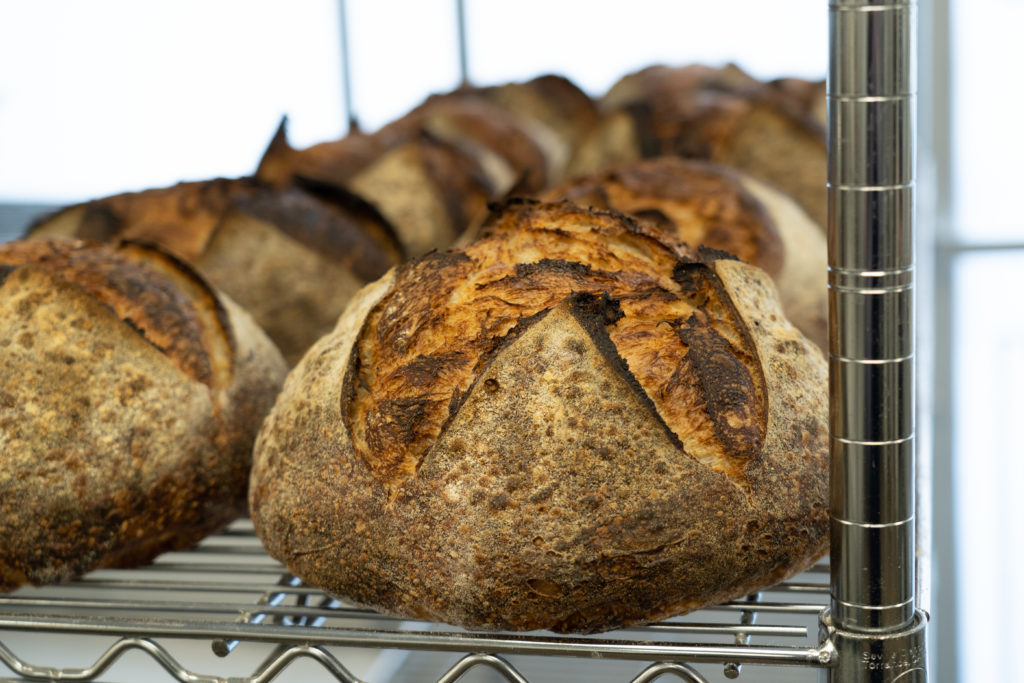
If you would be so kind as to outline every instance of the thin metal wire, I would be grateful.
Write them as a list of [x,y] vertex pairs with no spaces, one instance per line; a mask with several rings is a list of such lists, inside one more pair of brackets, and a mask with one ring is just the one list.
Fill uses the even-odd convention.
[[[69,584],[43,588],[26,588],[0,597],[0,660],[24,680],[94,680],[127,650],[142,650],[178,680],[200,683],[223,680],[186,670],[171,653],[171,643],[179,639],[209,640],[216,653],[226,657],[243,641],[273,643],[278,647],[252,676],[230,680],[251,683],[268,680],[299,656],[316,660],[338,681],[356,681],[329,651],[334,647],[358,647],[363,649],[450,652],[492,656],[529,655],[645,661],[653,663],[638,680],[648,680],[656,670],[690,680],[684,662],[783,664],[818,667],[826,665],[831,652],[816,641],[812,621],[827,602],[826,565],[819,564],[801,577],[766,590],[764,594],[801,596],[799,602],[739,600],[661,623],[592,636],[561,636],[554,634],[480,634],[433,623],[402,620],[348,604],[301,583],[263,553],[248,522],[240,522],[192,551],[184,552],[150,566],[131,570],[101,570]],[[40,635],[104,635],[118,638],[117,644],[97,657],[95,663],[82,669],[57,669],[27,663],[2,644],[6,630]],[[759,611],[769,620],[777,616],[809,623],[753,623]]]
[[468,43],[468,37],[466,19],[465,0],[456,0],[456,19],[459,73],[459,81],[462,87],[470,85],[469,72]]
[[350,56],[350,48],[346,0],[338,0],[340,41],[341,54],[342,82],[345,115],[349,133],[357,131],[359,128],[352,97],[352,70]]

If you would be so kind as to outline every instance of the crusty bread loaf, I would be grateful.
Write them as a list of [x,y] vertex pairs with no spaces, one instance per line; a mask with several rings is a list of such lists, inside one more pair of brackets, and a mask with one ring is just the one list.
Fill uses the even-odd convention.
[[617,167],[611,171],[575,179],[543,193],[542,197],[549,200],[562,199],[599,209],[614,209],[650,223],[691,245],[709,247],[727,252],[766,271],[776,282],[782,307],[789,320],[824,350],[827,344],[828,305],[827,298],[827,249],[824,234],[791,198],[741,172],[722,165],[676,157],[657,157]]
[[257,438],[250,492],[251,517],[266,548],[300,578],[352,600],[396,615],[439,620],[472,628],[592,632],[656,620],[745,594],[803,569],[825,552],[827,543],[827,375],[823,354],[783,317],[771,281],[762,271],[716,251],[693,253],[620,214],[583,209],[571,204],[511,200],[493,212],[478,240],[462,250],[431,254],[398,267],[356,295],[334,332],[317,343],[294,370]]
[[430,98],[405,115],[372,134],[356,132],[343,139],[316,145],[304,150],[291,149],[280,128],[262,160],[256,176],[278,186],[311,181],[353,193],[376,207],[390,222],[409,256],[450,246],[461,233],[484,218],[488,201],[499,199],[514,189],[529,192],[542,190],[549,183],[549,162],[543,146],[522,121],[485,97],[456,92]]
[[427,103],[442,99],[482,99],[498,105],[502,111],[512,116],[543,151],[549,185],[563,180],[570,160],[587,133],[599,121],[599,113],[595,102],[567,77],[549,74],[523,82],[513,82],[489,86],[463,86],[452,92],[432,96]]
[[699,65],[680,67],[654,66],[626,76],[611,88],[602,102],[603,118],[580,147],[570,167],[570,175],[584,175],[643,158],[668,155],[705,159],[732,166],[778,188],[796,200],[824,232],[827,219],[827,147],[824,127],[811,118],[805,104],[782,88],[769,86],[731,67],[716,69]]
[[8,243],[0,247],[0,557],[0,591],[25,583],[44,584],[65,580],[97,567],[130,566],[148,561],[161,551],[189,546],[246,511],[245,495],[254,435],[283,381],[286,367],[278,351],[246,313],[229,300],[216,294],[187,265],[162,253],[130,244],[110,247],[65,240]]
[[317,188],[317,197],[296,187],[276,188],[252,179],[242,178],[183,183],[170,187],[116,195],[68,207],[30,227],[27,237],[36,239],[63,236],[109,241],[127,239],[157,245],[191,264],[216,287],[245,308],[276,344],[291,365],[322,335],[328,333],[354,292],[404,258],[404,253],[386,220],[367,202],[336,188]]

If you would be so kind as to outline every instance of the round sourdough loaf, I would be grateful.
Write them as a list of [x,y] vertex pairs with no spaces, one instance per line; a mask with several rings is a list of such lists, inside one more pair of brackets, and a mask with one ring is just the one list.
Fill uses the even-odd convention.
[[257,439],[249,498],[253,522],[268,551],[299,577],[353,601],[401,616],[439,620],[471,628],[592,632],[652,621],[740,596],[804,569],[827,550],[827,367],[821,352],[783,317],[771,281],[762,271],[718,252],[689,253],[621,214],[585,209],[569,204],[512,200],[494,210],[478,240],[462,250],[434,253],[398,267],[357,294],[332,334],[320,340],[293,371]]
[[246,313],[227,299],[217,295],[184,264],[157,251],[129,244],[114,248],[73,240],[14,242],[0,246],[0,557],[0,590],[10,590],[24,583],[44,584],[62,581],[98,567],[131,566],[147,562],[162,551],[187,547],[244,513],[253,437],[285,378],[286,366],[278,351]]

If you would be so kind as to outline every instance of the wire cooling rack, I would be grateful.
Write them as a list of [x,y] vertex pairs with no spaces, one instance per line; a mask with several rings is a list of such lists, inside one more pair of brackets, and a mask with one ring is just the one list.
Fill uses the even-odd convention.
[[[455,664],[430,675],[429,680],[451,683],[477,667],[489,668],[517,683],[528,681],[509,658],[517,655],[633,661],[650,663],[630,683],[645,683],[668,673],[689,681],[706,681],[689,663],[720,663],[727,678],[739,677],[742,664],[777,664],[818,667],[829,665],[833,654],[830,643],[818,641],[817,617],[828,602],[828,565],[819,565],[793,580],[739,600],[652,625],[591,636],[563,636],[540,631],[523,634],[471,632],[439,624],[388,617],[335,599],[295,578],[264,552],[249,520],[240,520],[190,551],[164,555],[151,565],[131,570],[99,570],[71,583],[41,588],[23,588],[0,597],[0,662],[20,680],[98,681],[127,653],[142,650],[177,681],[192,683],[242,683],[272,680],[298,659],[312,659],[337,680],[352,683],[360,681],[345,659],[364,654],[428,651],[455,654]],[[228,677],[192,670],[174,651],[181,641],[206,642],[212,652],[229,663],[240,644],[271,643],[264,660],[253,669],[250,659],[236,661],[251,668]],[[53,653],[65,646],[69,636],[104,636],[88,661],[65,667],[31,661],[40,651]],[[31,656],[19,652],[10,639],[32,635]]]

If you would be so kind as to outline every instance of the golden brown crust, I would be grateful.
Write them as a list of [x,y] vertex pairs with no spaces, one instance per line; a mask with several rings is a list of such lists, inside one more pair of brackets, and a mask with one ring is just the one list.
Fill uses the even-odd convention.
[[445,248],[485,214],[487,201],[500,199],[513,190],[530,192],[542,189],[549,181],[549,163],[543,147],[516,117],[488,99],[459,92],[431,97],[407,114],[370,135],[355,132],[338,141],[319,144],[305,150],[292,150],[279,130],[256,175],[278,185],[310,183],[359,196],[386,217],[407,254],[418,255],[435,248]]
[[604,101],[605,120],[593,129],[588,140],[583,143],[569,169],[575,176],[596,172],[615,164],[641,158],[668,155],[705,159],[733,166],[786,192],[824,229],[827,218],[826,174],[827,152],[824,129],[807,114],[802,102],[730,68],[714,69],[700,65],[684,67],[655,66],[625,77],[610,90]]
[[521,83],[511,83],[474,89],[482,96],[497,103],[503,108],[522,117],[538,121],[575,146],[590,127],[596,124],[599,118],[597,106],[593,99],[568,78],[555,74],[546,74]]
[[[212,291],[199,280],[193,296],[202,299],[202,307],[190,302],[179,281],[153,272],[153,268],[107,250],[91,248],[84,243],[71,241],[42,241],[38,242],[12,242],[0,247],[0,267],[35,266],[59,273],[64,280],[79,287],[126,322],[150,343],[163,352],[192,380],[222,389],[224,383],[214,383],[214,367],[223,360],[214,357],[214,350],[221,351],[220,339],[230,339],[223,310]],[[147,258],[165,260],[167,256],[151,251]],[[231,372],[231,366],[216,374],[221,378]],[[135,247],[124,246],[123,250],[131,254]],[[205,316],[203,311],[212,311],[212,315]]]
[[542,196],[551,199],[562,199],[601,209],[616,210],[650,222],[692,245],[702,245],[728,252],[774,276],[781,270],[784,258],[779,230],[761,203],[744,190],[739,180],[729,168],[720,165],[674,157],[659,157],[617,167],[605,173],[578,178],[545,192]]
[[[475,160],[488,176],[492,189],[492,198],[501,197],[514,186],[527,192],[540,190],[548,184],[547,163],[543,149],[513,116],[503,108],[485,99],[463,95],[457,93],[432,97],[401,119],[390,125],[399,128],[410,128],[447,142]],[[495,168],[498,159],[505,168]]]
[[297,176],[336,186],[343,186],[353,176],[375,160],[389,148],[402,142],[405,138],[397,140],[388,135],[374,134],[365,134],[357,130],[351,132],[342,139],[319,143],[304,149],[295,149],[287,142],[286,121],[282,121],[259,164],[255,174],[257,178],[276,187],[285,187],[293,184]]
[[515,82],[483,87],[463,86],[448,94],[435,96],[430,99],[481,99],[495,104],[521,126],[543,153],[548,183],[558,182],[564,177],[568,163],[584,136],[600,120],[596,103],[584,92],[567,78],[555,75],[544,75],[525,82]]
[[277,189],[250,179],[226,180],[218,179],[113,196],[74,206],[35,224],[28,233],[33,240],[58,235],[114,241],[132,239],[159,246],[189,262],[222,291],[238,301],[252,313],[293,365],[318,337],[330,330],[352,292],[402,259],[404,253],[386,220],[369,203],[334,188],[323,201],[296,187]]
[[476,161],[450,144],[426,135],[421,135],[414,140],[389,150],[351,179],[347,187],[377,207],[393,226],[407,254],[418,255],[450,245],[461,232],[483,213],[493,194],[488,179]]
[[642,102],[671,93],[677,94],[686,93],[690,96],[694,93],[702,90],[741,93],[762,89],[764,84],[735,65],[716,67],[703,64],[690,64],[679,66],[655,64],[626,75],[619,79],[600,100],[600,107],[606,112],[621,109],[637,102]]
[[[183,263],[130,244],[116,250],[75,241],[11,243],[0,248],[0,320],[0,366],[0,534],[8,541],[0,546],[0,591],[28,582],[40,584],[65,580],[99,566],[129,566],[146,562],[161,551],[189,546],[245,511],[245,493],[253,438],[283,379],[285,367],[279,353],[245,313],[227,299],[220,299]],[[158,346],[168,333],[162,324],[189,330],[174,342],[173,353],[190,360],[186,364]],[[209,368],[209,377],[195,374],[193,367]]]
[[743,173],[722,165],[673,157],[658,157],[619,166],[605,173],[582,177],[546,192],[543,197],[564,199],[596,208],[622,211],[656,226],[691,245],[702,245],[727,252],[768,272],[776,282],[783,308],[789,320],[824,350],[827,340],[827,256],[824,236],[811,219],[787,196]]
[[658,619],[743,594],[802,568],[825,552],[827,525],[825,359],[780,315],[772,284],[762,272],[738,261],[696,257],[654,238],[644,227],[617,214],[584,210],[570,205],[515,201],[495,211],[476,243],[463,251],[427,257],[400,267],[356,297],[332,334],[321,340],[295,369],[258,438],[249,497],[254,523],[269,552],[306,580],[388,613],[447,621],[473,628],[596,631]]

